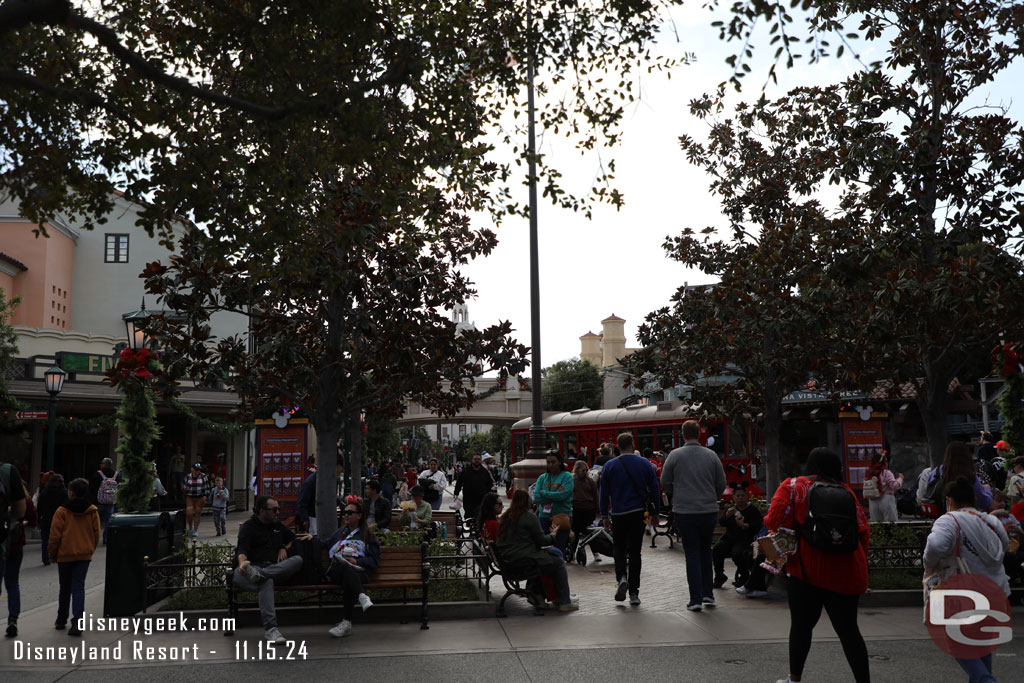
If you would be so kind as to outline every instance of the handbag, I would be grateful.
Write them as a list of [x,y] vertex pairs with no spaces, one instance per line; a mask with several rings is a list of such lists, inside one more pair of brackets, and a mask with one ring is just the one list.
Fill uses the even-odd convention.
[[[961,555],[962,533],[960,525],[955,515],[951,515],[957,527],[957,536],[954,551],[952,556],[945,558],[934,568],[926,569],[922,581],[924,597],[925,611],[929,603],[931,592],[945,581],[953,576],[963,574],[970,574],[970,569]],[[927,623],[925,614],[923,620]]]
[[863,497],[868,500],[876,500],[881,498],[881,493],[879,489],[878,481],[877,477],[872,477],[864,481],[862,491]]

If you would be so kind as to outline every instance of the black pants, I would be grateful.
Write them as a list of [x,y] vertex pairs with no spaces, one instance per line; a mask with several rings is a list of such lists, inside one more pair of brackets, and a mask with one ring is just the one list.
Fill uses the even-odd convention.
[[870,679],[867,649],[857,624],[857,610],[859,595],[848,595],[827,590],[789,576],[787,580],[788,599],[791,616],[789,647],[790,677],[801,677],[811,644],[813,630],[820,617],[822,608],[826,610],[834,630],[839,638],[856,683],[869,683]]
[[611,516],[616,576],[616,580],[620,581],[628,576],[629,591],[633,593],[638,592],[642,565],[641,556],[641,550],[644,538],[645,526],[643,509],[629,513]]
[[571,560],[577,548],[579,543],[587,534],[587,528],[593,523],[598,511],[594,508],[580,508],[574,506],[571,527],[573,537],[570,554],[566,558],[567,561]]
[[748,579],[744,585],[750,591],[767,591],[767,584],[769,576],[769,572],[760,566],[766,559],[764,553],[759,553],[752,560]]
[[347,562],[335,562],[342,568],[332,571],[332,577],[336,582],[340,581],[343,594],[343,619],[351,621],[359,594],[363,592],[363,585],[369,581],[369,571],[360,571]]
[[735,585],[740,586],[744,585],[749,577],[751,565],[753,561],[753,554],[750,542],[730,539],[723,537],[713,548],[713,563],[716,581],[720,579],[725,579],[724,562],[726,558],[731,558],[737,568]]

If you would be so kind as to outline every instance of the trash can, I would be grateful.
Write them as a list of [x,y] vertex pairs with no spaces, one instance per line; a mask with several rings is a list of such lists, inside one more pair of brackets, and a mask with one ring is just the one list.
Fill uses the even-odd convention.
[[186,523],[186,513],[183,509],[172,512],[171,527],[171,554],[176,553],[183,552],[187,544]]
[[173,527],[170,514],[166,512],[140,513],[116,514],[109,519],[105,579],[104,616],[132,616],[160,598],[154,595],[144,596],[144,558],[148,556],[150,563],[173,553]]

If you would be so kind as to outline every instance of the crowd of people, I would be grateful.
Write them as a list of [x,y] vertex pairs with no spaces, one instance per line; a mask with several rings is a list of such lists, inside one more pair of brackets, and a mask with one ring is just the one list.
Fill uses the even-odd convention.
[[[342,620],[328,631],[337,638],[351,634],[354,608],[369,609],[374,604],[363,588],[381,558],[379,534],[386,533],[397,514],[401,527],[430,529],[447,487],[454,486],[453,508],[461,506],[474,534],[494,547],[505,564],[535,567],[539,578],[527,586],[531,603],[564,612],[579,610],[579,600],[570,590],[568,568],[583,538],[603,528],[610,535],[616,582],[612,600],[640,606],[643,537],[663,515],[683,545],[690,612],[716,607],[715,593],[729,582],[725,561],[733,564],[732,584],[739,594],[754,598],[766,595],[771,576],[784,574],[790,617],[788,683],[800,682],[811,644],[811,635],[824,609],[830,619],[856,683],[870,681],[867,650],[857,624],[858,603],[868,584],[869,518],[892,522],[900,516],[892,498],[904,490],[905,478],[890,471],[887,453],[878,453],[865,477],[868,513],[844,478],[841,457],[826,447],[810,452],[803,474],[782,481],[763,514],[742,485],[727,484],[723,463],[715,452],[701,445],[699,424],[691,420],[682,426],[683,445],[666,455],[636,452],[632,434],[621,433],[614,444],[602,444],[593,469],[585,462],[548,452],[545,470],[530,489],[499,493],[503,477],[478,454],[454,472],[445,472],[436,459],[419,468],[394,462],[370,470],[361,498],[349,496],[341,507],[338,530],[323,542],[332,559],[329,579],[343,588]],[[941,465],[920,475],[917,496],[936,519],[927,538],[922,563],[934,583],[949,575],[950,558],[961,558],[971,573],[988,578],[1009,596],[1011,580],[1024,579],[1024,457],[1008,458],[1006,444],[986,436],[976,454],[964,441],[950,442]],[[84,612],[84,585],[92,555],[105,540],[120,475],[106,459],[90,479],[78,478],[66,484],[61,474],[47,473],[34,497],[11,465],[0,465],[0,480],[14,524],[4,543],[3,582],[8,594],[8,637],[16,636],[20,605],[17,575],[24,558],[25,528],[38,525],[42,536],[41,561],[58,565],[59,588],[56,627],[80,636],[76,621]],[[300,535],[279,522],[280,503],[272,497],[258,496],[252,517],[239,528],[234,581],[257,594],[268,641],[283,642],[274,611],[273,585],[301,570],[303,558],[290,550],[294,541],[316,535],[315,470],[304,483],[299,503]],[[220,476],[212,480],[197,463],[181,481],[191,535],[195,535],[203,503],[211,501],[217,535],[224,534],[228,493]],[[956,660],[973,681],[994,681],[992,656]],[[731,500],[721,503],[728,487]]]
[[[110,522],[116,507],[116,495],[125,478],[115,469],[111,458],[103,458],[97,470],[87,478],[81,477],[67,482],[62,474],[53,471],[42,473],[38,490],[33,495],[17,469],[7,463],[0,463],[0,504],[0,582],[7,595],[8,619],[5,634],[8,638],[17,637],[21,607],[20,573],[24,562],[29,529],[38,529],[40,540],[40,559],[43,566],[57,564],[58,584],[58,609],[55,627],[73,636],[81,635],[77,619],[84,614],[85,585],[90,563],[97,548],[108,543]],[[202,506],[209,500],[217,536],[226,534],[226,508],[230,496],[220,476],[213,478],[203,472],[201,464],[195,463],[189,476],[181,478],[179,494],[186,500],[198,500],[186,508],[188,533],[194,537],[197,533]],[[154,476],[153,502],[149,509],[160,510],[159,499],[169,494],[158,476]]]

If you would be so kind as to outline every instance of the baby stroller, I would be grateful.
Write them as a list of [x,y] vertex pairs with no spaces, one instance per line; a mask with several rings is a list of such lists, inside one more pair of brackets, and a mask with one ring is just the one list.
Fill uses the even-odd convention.
[[576,546],[575,555],[577,563],[581,566],[587,565],[587,546],[595,556],[595,561],[600,561],[599,555],[604,555],[610,557],[614,555],[614,547],[611,535],[605,530],[604,526],[598,523],[588,527],[586,533]]

